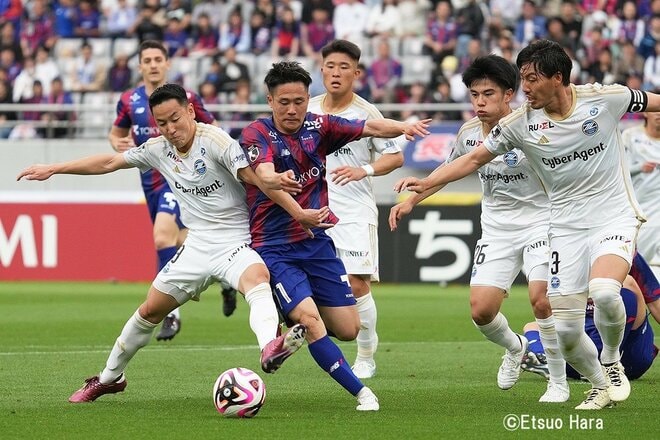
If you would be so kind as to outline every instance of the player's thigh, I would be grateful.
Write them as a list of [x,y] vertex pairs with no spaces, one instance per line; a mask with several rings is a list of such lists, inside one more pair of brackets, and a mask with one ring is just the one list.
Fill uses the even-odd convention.
[[198,300],[199,294],[205,290],[209,285],[213,283],[214,278],[209,268],[210,259],[206,243],[188,239],[178,250],[175,255],[157,275],[152,285],[158,290],[175,298],[180,305],[191,299]]
[[336,249],[337,255],[343,262],[348,274],[355,275],[368,275],[372,281],[379,281],[378,260],[378,246],[377,227],[368,223],[341,223],[329,229],[325,232],[332,238]]
[[347,341],[355,339],[360,329],[360,321],[358,312],[356,306],[329,307],[319,306],[318,309],[325,325],[339,340]]
[[475,247],[470,283],[470,287],[495,287],[506,292],[510,290],[511,286],[521,269],[523,260],[522,255],[523,245],[515,242],[514,237],[482,237],[477,243]]
[[640,224],[638,220],[631,218],[590,231],[591,265],[591,272],[590,279],[595,278],[608,278],[615,279],[622,283],[627,275],[631,265],[635,250],[635,244]]
[[589,235],[586,229],[551,227],[549,233],[550,253],[548,283],[548,296],[563,295],[570,295],[587,292],[590,269]]
[[183,243],[180,238],[180,229],[176,221],[176,217],[171,214],[162,212],[158,212],[154,220],[153,229],[153,238],[157,249],[161,249],[169,247],[175,247]]

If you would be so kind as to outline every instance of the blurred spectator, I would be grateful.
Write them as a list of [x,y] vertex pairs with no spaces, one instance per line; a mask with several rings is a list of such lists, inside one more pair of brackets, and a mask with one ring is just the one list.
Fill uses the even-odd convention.
[[[221,104],[216,86],[213,82],[205,81],[200,84],[199,89],[199,94],[205,106],[212,105],[217,105]],[[220,116],[219,112],[215,111],[210,113],[214,116],[215,120],[220,120]]]
[[[63,85],[63,80],[59,77],[55,77],[50,84],[50,92],[45,98],[43,102],[49,104],[68,105],[73,104],[72,94],[64,90]],[[73,122],[76,118],[75,112],[71,111],[51,111],[45,112],[41,115],[41,120],[48,122]],[[61,126],[50,128],[45,130],[45,137],[63,138],[68,137],[73,134],[72,123],[65,126]]]
[[[230,103],[236,105],[244,105],[246,106],[251,103],[251,96],[250,83],[241,79],[237,84],[236,90],[232,97]],[[255,119],[255,116],[246,109],[244,110],[233,111],[230,115],[225,116],[222,120],[228,120],[234,122],[249,122]],[[243,127],[235,126],[237,127],[231,127],[228,131],[230,136],[235,139],[239,138]]]
[[[4,139],[8,138],[11,132],[12,127],[6,124],[16,120],[17,118],[16,112],[11,110],[2,110],[0,113],[0,138]],[[0,104],[4,105],[13,103],[12,99],[10,86],[7,81],[0,81]]]
[[489,2],[490,10],[492,15],[491,20],[496,19],[500,20],[504,27],[513,30],[520,17],[523,0],[490,0]]
[[492,51],[493,54],[500,56],[504,58],[508,61],[515,64],[517,53],[515,48],[514,39],[512,33],[507,30],[503,30],[497,39]]
[[222,54],[227,48],[231,47],[235,48],[238,53],[246,53],[250,52],[250,28],[249,23],[245,22],[243,19],[240,9],[234,9],[230,14],[227,22],[221,24],[220,31],[220,38],[219,49]]
[[522,8],[522,13],[516,25],[514,35],[519,46],[524,47],[534,40],[545,38],[547,33],[546,22],[546,18],[539,11],[534,0],[524,0]]
[[255,11],[259,11],[263,14],[265,23],[268,28],[271,29],[275,26],[277,19],[276,9],[272,0],[257,0],[255,8]]
[[175,17],[168,18],[168,23],[163,35],[163,43],[168,49],[168,58],[181,57],[186,57],[188,54],[188,49],[187,45],[188,35],[181,21]]
[[219,42],[219,33],[217,29],[211,25],[210,17],[205,12],[199,15],[193,31],[192,38],[195,43],[191,50],[191,56],[202,56],[215,57],[219,52],[218,46]]
[[[419,82],[415,82],[410,86],[409,91],[400,101],[401,103],[408,104],[424,104],[432,102],[430,98],[425,84]],[[417,109],[406,109],[401,112],[400,120],[408,120],[412,115],[420,119],[425,119],[432,116],[429,112]]]
[[84,42],[80,49],[81,53],[75,62],[71,77],[71,90],[75,92],[97,92],[103,90],[106,80],[107,67],[93,58],[92,47],[88,42]]
[[191,25],[192,9],[190,0],[168,0],[167,5],[165,9],[165,14],[168,21],[174,18],[179,20],[181,28],[188,32]]
[[77,13],[74,30],[74,35],[83,38],[100,37],[100,27],[101,15],[94,0],[80,0]]
[[660,14],[654,14],[651,18],[644,37],[643,37],[638,46],[638,53],[645,59],[654,54],[656,41],[660,41]]
[[401,34],[400,27],[401,24],[399,16],[399,11],[397,5],[397,0],[381,0],[383,2],[370,7],[368,19],[365,31],[370,38],[377,37],[389,37]]
[[21,100],[32,98],[33,88],[33,84],[36,79],[35,74],[35,62],[33,56],[25,56],[23,63],[23,68],[14,81],[12,96],[14,102],[21,102]]
[[314,58],[318,57],[322,48],[334,39],[334,29],[329,15],[327,9],[317,8],[312,11],[312,21],[308,24],[303,24],[301,30],[301,44],[304,55],[308,57]]
[[465,55],[470,41],[474,39],[480,39],[485,20],[481,6],[476,0],[467,0],[464,6],[458,10],[456,21],[458,25],[458,34],[456,46],[454,53],[459,59]]
[[400,32],[399,36],[403,38],[415,37],[419,37],[424,35],[426,29],[427,19],[426,21],[427,13],[431,7],[431,2],[428,0],[399,0],[397,7],[400,23],[399,32]]
[[20,34],[20,39],[23,55],[33,55],[37,47],[44,45],[49,48],[53,47],[56,40],[53,19],[44,0],[33,0],[32,5],[31,12],[25,16],[21,23]]
[[234,8],[235,6],[232,1],[220,0],[202,0],[194,3],[191,15],[191,20],[193,24],[198,22],[199,18],[202,14],[206,14],[208,17],[212,28],[217,29],[219,28],[220,24],[224,22],[229,13],[228,11]]
[[[25,97],[18,101],[22,104],[42,104],[45,100],[42,83],[38,80],[34,80],[32,84],[32,92],[29,98]],[[41,110],[31,110],[25,110],[21,112],[21,119],[27,121],[41,121]],[[41,134],[42,130],[40,129],[36,131]]]
[[250,24],[251,44],[250,42],[251,52],[255,55],[259,55],[270,52],[271,42],[271,29],[266,24],[264,15],[260,10],[255,10],[250,17]]
[[647,90],[651,91],[660,88],[660,41],[657,41],[655,45],[655,53],[645,60],[643,74],[643,90]]
[[224,62],[222,66],[222,73],[216,84],[219,92],[226,93],[231,93],[235,92],[240,81],[245,81],[250,82],[249,70],[247,66],[236,59],[236,51],[232,46],[224,52]]
[[3,24],[7,22],[11,22],[14,26],[14,29],[16,33],[13,38],[18,39],[21,19],[23,12],[23,4],[21,0],[3,0],[0,4],[0,24]]
[[113,64],[110,68],[107,76],[108,78],[108,89],[113,92],[122,92],[126,90],[131,86],[133,73],[128,64],[128,55],[120,53],[115,56]]
[[106,12],[106,25],[108,36],[112,38],[124,38],[128,36],[129,31],[134,25],[138,18],[138,11],[136,7],[128,3],[128,0],[117,0],[115,5]]
[[582,34],[582,21],[581,16],[578,12],[573,0],[564,0],[561,5],[559,18],[561,19],[564,27],[564,32],[574,43],[573,51],[577,51],[577,43],[581,40]]
[[13,82],[20,73],[22,69],[21,65],[15,59],[14,51],[9,48],[4,48],[0,49],[0,68],[4,69],[6,73],[8,81]]
[[0,50],[9,49],[14,53],[14,58],[17,63],[22,64],[23,60],[23,53],[19,39],[15,37],[16,33],[15,30],[15,26],[13,22],[7,20],[0,28]]
[[453,9],[449,0],[441,0],[436,4],[434,19],[428,22],[426,35],[424,41],[424,53],[432,56],[434,61],[439,64],[445,56],[454,55],[458,34],[458,26],[456,22],[452,17],[453,13]]
[[637,46],[643,37],[645,30],[645,24],[638,14],[637,5],[635,1],[631,0],[626,0],[622,6],[620,14],[620,19],[616,21],[616,25],[613,31],[613,40],[621,44],[627,41],[632,41],[635,46]]
[[547,38],[558,43],[563,47],[569,47],[573,50],[575,50],[576,46],[575,42],[567,35],[565,33],[563,24],[560,18],[556,17],[551,17],[553,18],[548,19],[546,24],[547,30]]
[[477,58],[484,55],[481,42],[479,39],[473,39],[468,43],[467,50],[466,54],[459,59],[458,60],[458,74],[464,72],[472,63]]
[[44,46],[40,46],[36,51],[35,60],[35,78],[40,81],[43,87],[44,96],[50,94],[50,86],[54,78],[60,76],[60,70],[57,64],[50,55],[50,51]]
[[75,0],[60,0],[55,4],[54,15],[54,31],[57,36],[63,38],[70,38],[75,37],[75,33],[74,33],[76,21],[77,11]]
[[598,62],[600,54],[603,50],[609,48],[610,42],[603,37],[601,26],[596,26],[583,35],[584,43],[582,48],[578,50],[577,57],[580,62],[583,71],[589,71],[590,66]]
[[590,65],[588,71],[588,78],[586,82],[592,83],[595,82],[606,85],[613,84],[615,79],[613,71],[613,63],[611,51],[609,48],[605,48],[598,54],[598,60]]
[[353,89],[356,94],[368,101],[371,101],[371,91],[368,80],[367,73],[367,67],[362,63],[358,63],[358,74],[357,78],[353,81]]
[[355,0],[347,0],[335,7],[333,19],[333,24],[336,38],[341,39],[346,39],[359,45],[362,42],[369,14],[369,10],[366,5]]
[[131,29],[129,34],[137,36],[139,43],[148,40],[152,40],[163,41],[164,29],[158,20],[156,15],[158,11],[154,6],[148,5],[144,5],[141,10],[138,18]]
[[217,91],[221,85],[221,81],[224,76],[223,68],[220,62],[218,57],[213,58],[209,67],[202,81],[205,82],[212,82],[216,87]]
[[295,21],[301,22],[302,16],[302,10],[303,6],[300,0],[280,0],[276,2],[276,17],[280,17],[282,12],[286,8],[290,8],[293,13]]
[[303,2],[303,6],[301,18],[301,22],[305,24],[311,23],[313,19],[313,11],[316,9],[323,9],[327,11],[329,19],[332,19],[334,11],[334,5],[332,0],[308,0]]
[[644,64],[645,60],[636,52],[636,48],[631,41],[625,41],[620,48],[620,56],[615,61],[614,69],[615,81],[622,84],[624,83],[626,78],[631,74],[635,73],[639,75],[644,71]]
[[395,98],[402,74],[402,65],[390,55],[390,44],[386,39],[382,39],[378,42],[377,49],[377,57],[371,64],[368,70],[368,79],[372,97],[372,102],[379,103],[390,103],[395,102]]
[[271,44],[271,55],[274,57],[297,57],[300,53],[300,22],[296,21],[293,12],[291,8],[285,7],[273,31],[273,38]]
[[[451,98],[451,88],[448,79],[443,79],[437,83],[432,93],[432,102],[440,104],[453,104],[457,103]],[[469,115],[464,118],[460,111],[456,110],[445,110],[434,113],[433,119],[437,121],[461,121],[462,119],[469,120]],[[444,60],[451,59],[451,57],[448,57]]]

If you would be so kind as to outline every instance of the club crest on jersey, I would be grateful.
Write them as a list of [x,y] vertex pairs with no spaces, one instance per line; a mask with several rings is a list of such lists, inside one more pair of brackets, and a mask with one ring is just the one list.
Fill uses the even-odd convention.
[[552,288],[557,289],[560,285],[560,280],[557,276],[553,276],[550,281],[550,284]]
[[207,170],[206,165],[204,161],[200,159],[199,159],[194,162],[194,169],[197,173],[201,175],[205,174]]
[[597,133],[599,128],[597,123],[596,122],[596,121],[589,119],[591,120],[586,120],[582,125],[582,130],[584,134],[588,136],[592,136],[596,133]]
[[254,144],[247,148],[247,153],[249,161],[252,162],[256,161],[259,156],[260,152],[259,148],[255,145]]
[[515,151],[509,151],[503,155],[503,160],[506,165],[510,167],[516,167],[519,163],[520,159],[518,155]]

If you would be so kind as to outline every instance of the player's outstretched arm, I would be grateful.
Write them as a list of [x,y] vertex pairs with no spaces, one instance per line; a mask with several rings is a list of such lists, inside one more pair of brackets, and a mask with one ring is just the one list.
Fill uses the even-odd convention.
[[131,168],[132,166],[127,163],[122,154],[100,154],[66,162],[51,164],[36,164],[26,168],[17,175],[17,180],[25,179],[43,181],[55,174],[93,175],[106,174],[124,168]]
[[428,128],[432,119],[425,119],[414,122],[403,122],[390,119],[370,119],[365,122],[365,126],[361,137],[367,137],[372,136],[386,138],[393,138],[404,134],[407,140],[411,141],[415,139],[415,136],[424,137],[429,134]]
[[368,176],[380,176],[385,175],[402,166],[404,162],[403,153],[398,153],[390,154],[384,154],[371,164],[360,167],[340,166],[331,171],[332,179],[333,183],[340,185],[344,185],[352,181],[358,181]]

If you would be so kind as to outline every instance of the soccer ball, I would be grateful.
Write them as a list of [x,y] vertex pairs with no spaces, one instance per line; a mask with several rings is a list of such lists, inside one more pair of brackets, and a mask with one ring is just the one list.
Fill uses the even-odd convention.
[[213,397],[215,406],[218,411],[225,416],[230,417],[250,418],[256,415],[264,403],[266,395],[266,389],[265,384],[258,374],[249,369],[239,367],[226,370],[217,379],[213,388]]

